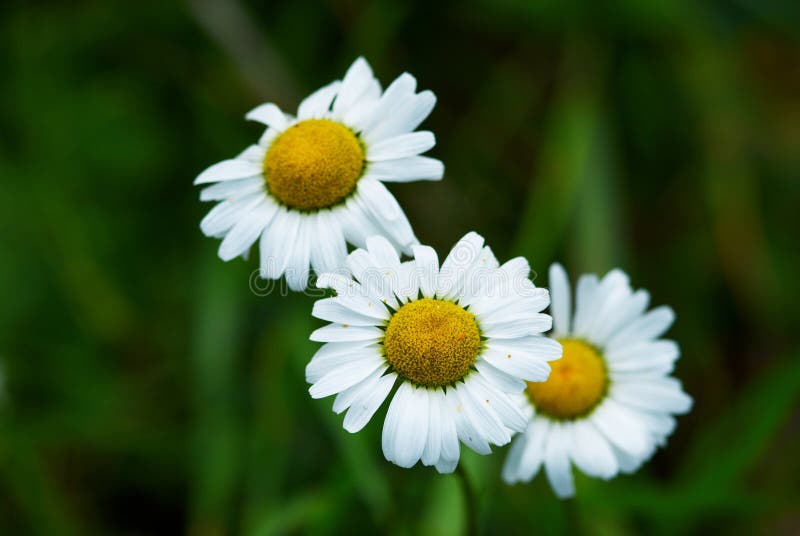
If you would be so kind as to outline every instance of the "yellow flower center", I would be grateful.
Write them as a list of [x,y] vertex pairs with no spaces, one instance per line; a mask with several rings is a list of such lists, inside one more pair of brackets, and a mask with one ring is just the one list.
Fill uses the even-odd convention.
[[600,402],[607,390],[608,380],[604,361],[597,349],[582,341],[574,339],[564,339],[559,341],[563,347],[563,356],[558,360],[551,362],[551,374],[546,382],[527,382],[527,393],[537,411],[557,419],[573,419],[587,414]]
[[398,373],[416,384],[428,387],[449,385],[465,376],[479,353],[481,341],[479,329],[474,315],[452,302],[424,298],[404,305],[392,316],[386,330],[384,345],[387,360]]
[[263,166],[265,178],[269,192],[283,204],[299,210],[314,210],[331,206],[340,202],[352,192],[364,166],[365,154],[360,142],[351,130],[339,123],[325,119],[313,119],[300,122],[287,129],[276,138],[265,155]]

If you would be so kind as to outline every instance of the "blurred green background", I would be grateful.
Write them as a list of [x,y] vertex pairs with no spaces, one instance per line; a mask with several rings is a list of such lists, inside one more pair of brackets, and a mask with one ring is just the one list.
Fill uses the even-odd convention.
[[302,370],[317,346],[306,339],[315,326],[309,296],[256,296],[249,287],[254,260],[223,263],[215,256],[219,241],[202,237],[197,224],[211,205],[200,203],[192,180],[206,166],[237,153],[261,133],[243,114],[264,100],[293,110],[305,93],[342,75],[354,57],[364,54],[384,84],[407,69],[440,98],[425,126],[436,133],[439,145],[430,153],[447,163],[444,182],[391,185],[422,241],[444,252],[469,229],[483,234],[501,259],[522,253],[542,275],[553,260],[564,261],[571,275],[621,266],[660,303],[673,305],[679,318],[669,334],[684,351],[676,372],[696,403],[666,447],[637,474],[605,482],[578,477],[577,499],[560,503],[540,475],[531,485],[508,488],[497,477],[506,449],[488,458],[464,453],[465,469],[477,488],[484,533],[555,534],[800,533],[800,357],[797,346],[800,249],[800,3],[748,0],[717,2],[619,0],[603,3],[491,0],[460,2],[351,1],[193,2],[4,2],[0,8],[0,357],[4,387],[0,407],[0,534],[241,534],[328,533],[458,534],[464,530],[464,501],[458,479],[421,468],[402,470],[384,461],[380,452],[381,414],[358,436],[345,433],[328,400],[311,401]]

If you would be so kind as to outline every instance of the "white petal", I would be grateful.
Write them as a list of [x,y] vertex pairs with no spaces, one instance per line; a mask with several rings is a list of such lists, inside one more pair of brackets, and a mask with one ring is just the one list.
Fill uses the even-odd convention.
[[361,284],[370,296],[376,296],[382,302],[396,310],[399,306],[391,290],[391,286],[390,282],[391,272],[389,278],[385,274],[385,269],[375,265],[375,259],[366,251],[362,249],[358,249],[350,253],[346,261],[346,265],[353,275]]
[[611,394],[612,398],[623,404],[628,405],[646,410],[682,414],[688,412],[692,406],[692,398],[683,392],[680,382],[673,378],[661,378],[652,381],[616,382],[612,385]]
[[200,201],[210,201],[233,200],[251,194],[263,191],[264,180],[260,177],[252,177],[254,178],[238,179],[216,183],[201,190],[200,197]]
[[428,246],[420,245],[416,245],[412,248],[415,259],[416,271],[422,295],[427,298],[432,298],[436,293],[436,288],[439,271],[439,266],[438,257],[434,249]]
[[342,363],[337,367],[329,372],[310,387],[309,392],[312,398],[323,398],[340,392],[353,386],[366,379],[377,370],[385,366],[384,360],[373,352],[363,351],[358,357]]
[[521,432],[525,430],[528,422],[527,416],[516,403],[512,402],[510,398],[504,393],[493,385],[489,383],[478,374],[474,374],[474,378],[469,379],[474,392],[487,406],[492,408],[504,426],[515,432]]
[[358,57],[349,68],[345,75],[333,106],[333,115],[338,118],[342,118],[346,111],[366,93],[374,82],[374,78],[373,73],[368,63],[363,57]]
[[502,470],[502,479],[508,484],[513,484],[519,481],[518,476],[520,472],[520,468],[522,457],[525,451],[526,443],[526,434],[518,434],[514,439],[513,439],[504,463]]
[[265,103],[255,108],[246,114],[245,119],[259,122],[280,132],[286,129],[289,124],[289,122],[285,114],[281,111],[279,107],[272,103]]
[[597,276],[593,274],[585,274],[578,279],[575,296],[575,311],[573,319],[572,328],[572,332],[582,332],[585,325],[592,312],[592,308],[599,283]]
[[[416,86],[416,81],[414,77],[408,73],[403,73],[389,85],[379,100],[369,114],[363,114],[356,126],[358,130],[363,130],[365,139],[369,142],[374,140],[370,135],[370,131],[392,116],[393,114],[402,109],[406,100],[413,96]],[[347,119],[352,120],[349,113]]]
[[621,329],[623,329],[636,318],[643,314],[649,303],[650,296],[648,292],[644,290],[639,290],[632,294],[627,301],[623,303],[615,313],[614,318],[603,323],[603,327],[599,329],[593,340],[600,346],[605,346],[608,340],[613,336]]
[[439,422],[440,426],[441,458],[447,460],[453,460],[456,464],[460,455],[460,450],[456,423],[456,419],[450,407],[445,393],[437,389],[432,392],[432,406],[438,407],[440,414]]
[[294,291],[301,291],[306,289],[310,273],[310,235],[313,230],[313,220],[304,215],[299,215],[299,225],[295,241],[290,247],[287,265],[285,273],[286,281],[290,289]]
[[550,330],[552,326],[552,319],[549,315],[541,313],[536,313],[527,318],[516,319],[512,321],[493,324],[481,324],[483,335],[490,339],[496,338],[501,339],[505,339],[523,337],[533,335],[537,335]]
[[675,315],[672,309],[666,306],[661,306],[651,310],[646,314],[633,321],[609,340],[607,346],[609,350],[623,345],[638,341],[655,339],[662,335],[671,325],[675,319]]
[[264,198],[262,193],[258,192],[233,200],[221,202],[211,209],[207,215],[200,221],[200,229],[207,236],[222,236],[230,230],[240,219],[257,205],[263,202]]
[[381,353],[380,348],[371,341],[352,341],[350,342],[337,342],[324,344],[315,354],[306,366],[306,381],[313,384],[330,372],[345,363],[357,359],[367,353],[380,357]]
[[400,263],[400,258],[394,246],[383,236],[376,235],[367,238],[366,245],[370,255],[374,258],[377,267],[384,267],[394,269],[399,269]]
[[646,371],[653,368],[660,370],[671,371],[673,364],[680,354],[679,346],[673,340],[642,341],[621,347],[616,347],[612,350],[605,353],[611,373],[639,371]]
[[313,306],[312,312],[312,316],[330,322],[346,324],[353,326],[375,326],[377,322],[375,318],[362,315],[343,305],[339,298],[327,298],[316,301]]
[[572,497],[575,493],[573,476],[571,471],[567,449],[568,443],[564,428],[561,423],[554,423],[550,432],[546,448],[544,462],[546,475],[549,482],[558,497],[563,498]]
[[505,481],[509,483],[520,482],[528,482],[537,474],[544,460],[545,448],[550,435],[551,424],[550,420],[534,417],[524,435],[524,442],[521,455],[517,468],[509,464],[504,468],[503,477]]
[[[404,405],[397,409],[398,414],[395,419],[395,430],[392,436],[394,444],[392,451],[392,458],[385,452],[386,458],[402,467],[408,468],[413,466],[421,458],[427,438],[429,405],[427,393],[422,389],[413,386],[405,381],[400,387],[389,408],[401,399]],[[402,398],[398,396],[403,389],[405,392]]]
[[414,131],[431,112],[436,102],[436,96],[430,91],[424,91],[416,95],[409,94],[398,102],[389,116],[384,116],[380,122],[375,124],[365,135],[367,141],[377,141],[400,134]]
[[487,348],[481,353],[481,358],[494,367],[507,374],[513,377],[533,382],[538,382],[545,381],[549,376],[551,368],[545,360],[534,356],[524,351],[520,350],[512,351],[512,348],[495,348]]
[[277,210],[277,205],[263,198],[261,202],[241,218],[237,224],[232,228],[220,245],[218,253],[220,258],[224,261],[228,261],[245,253],[259,237],[274,216]]
[[631,412],[610,398],[606,398],[595,410],[590,416],[590,420],[611,443],[625,452],[636,458],[643,458],[647,453],[650,447],[646,432],[641,423]]
[[365,172],[365,177],[387,182],[408,182],[420,180],[439,180],[443,177],[444,165],[440,160],[423,156],[413,156],[399,159],[369,162]]
[[366,425],[389,394],[397,378],[397,374],[388,374],[390,375],[381,376],[375,385],[370,385],[368,390],[364,391],[363,396],[359,396],[357,400],[351,405],[345,417],[343,424],[344,429],[351,433],[358,432]]
[[396,458],[395,453],[397,444],[396,440],[400,418],[402,413],[407,410],[408,402],[411,396],[412,386],[407,382],[401,382],[390,403],[384,423],[382,431],[382,450],[385,458],[393,463]]
[[418,131],[389,138],[368,146],[366,158],[369,162],[387,161],[415,156],[425,152],[432,148],[436,143],[434,134],[429,131]]
[[455,423],[457,435],[460,441],[479,454],[486,455],[491,454],[491,449],[483,433],[479,430],[468,416],[466,406],[462,402],[457,389],[450,388],[446,394],[446,399],[447,407]]
[[537,296],[520,298],[516,296],[508,298],[494,297],[493,299],[479,300],[470,307],[470,311],[477,317],[481,325],[497,325],[510,322],[524,320],[546,308],[550,304],[549,292],[545,289],[537,289]]
[[289,260],[289,250],[297,235],[300,224],[300,218],[296,213],[288,211],[284,208],[280,207],[271,223],[262,234],[260,242],[260,265],[261,277],[269,279],[279,279],[284,272]]
[[384,332],[380,328],[367,326],[350,326],[346,324],[331,324],[313,331],[309,339],[318,342],[340,342],[355,341],[378,340],[383,337]]
[[381,182],[373,180],[366,180],[362,178],[358,183],[358,195],[362,201],[368,213],[384,230],[401,248],[406,254],[412,246],[418,242],[409,223],[402,209],[394,197]]
[[347,248],[345,239],[338,221],[329,210],[321,210],[316,213],[316,232],[311,241],[312,245],[310,252],[311,265],[317,274],[338,270],[344,267],[347,254]]
[[589,420],[576,420],[572,425],[565,429],[568,434],[567,440],[570,456],[578,468],[587,475],[607,479],[611,478],[617,474],[618,470],[617,458],[608,442]]
[[467,377],[465,383],[457,386],[459,398],[463,405],[467,416],[477,431],[491,443],[500,446],[506,444],[510,441],[510,433],[499,416],[482,395],[481,390],[473,378]]
[[335,81],[319,89],[304,99],[301,103],[298,109],[298,119],[303,120],[326,117],[329,113],[331,104],[339,89],[341,84],[339,81]]
[[[376,387],[388,368],[388,365],[380,367],[359,383],[338,393],[335,398],[332,409],[337,415],[349,409],[353,404],[357,400],[368,395]],[[349,359],[336,356],[341,362],[345,362]],[[308,367],[307,367],[306,375],[308,379]],[[336,343],[327,343],[330,344],[338,344]]]
[[442,414],[441,405],[444,401],[437,397],[434,390],[423,389],[424,393],[428,400],[428,433],[424,449],[421,458],[424,465],[428,466],[436,464],[441,456],[442,438]]
[[507,393],[521,393],[525,388],[526,384],[520,377],[507,373],[489,363],[485,358],[481,357],[475,361],[475,366],[479,373],[500,390]]
[[461,290],[466,276],[480,260],[484,242],[484,238],[475,232],[470,232],[457,242],[441,266],[437,283],[436,296],[442,299],[453,299],[457,297]]
[[571,292],[568,277],[563,267],[558,262],[551,265],[549,272],[549,280],[551,300],[551,308],[553,320],[554,332],[554,336],[560,336],[570,332],[571,315]]
[[258,164],[251,161],[240,159],[229,159],[217,163],[209,167],[197,176],[194,182],[195,185],[206,183],[256,177],[262,175],[262,167]]
[[[366,238],[370,236],[383,234],[383,230],[374,219],[370,216],[366,207],[357,195],[353,195],[348,198],[343,209],[337,210],[337,216],[341,223],[344,235],[347,241],[358,248],[366,248]],[[362,181],[366,178],[362,176]]]
[[395,463],[402,467],[409,468],[416,464],[421,458],[427,440],[429,405],[429,401],[426,389],[414,387],[406,410],[401,415],[398,424],[398,433],[396,437],[397,444],[395,452],[396,456]]

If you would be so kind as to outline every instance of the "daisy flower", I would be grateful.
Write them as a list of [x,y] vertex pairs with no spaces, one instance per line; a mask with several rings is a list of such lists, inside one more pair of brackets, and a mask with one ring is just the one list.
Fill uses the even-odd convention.
[[416,92],[416,79],[408,73],[402,74],[383,91],[366,60],[358,57],[343,78],[321,88],[302,101],[295,116],[284,113],[273,103],[262,104],[248,113],[245,117],[268,126],[258,143],[249,147],[236,157],[213,165],[196,177],[195,184],[216,183],[201,190],[200,200],[219,202],[199,224],[204,234],[222,239],[218,255],[225,261],[247,254],[254,242],[260,239],[260,271],[263,278],[278,279],[285,274],[290,289],[301,290],[307,286],[310,265],[317,273],[335,270],[343,265],[347,252],[346,242],[362,248],[368,235],[385,235],[394,246],[407,254],[417,241],[404,212],[383,183],[441,179],[444,170],[441,161],[419,155],[434,147],[435,137],[430,131],[414,131],[431,111],[437,99],[431,91]]
[[550,284],[554,325],[553,338],[563,345],[563,358],[554,363],[550,377],[544,383],[530,383],[520,400],[531,416],[526,431],[515,438],[503,468],[503,478],[508,483],[530,481],[543,465],[548,480],[557,495],[563,498],[573,496],[575,492],[571,464],[589,476],[609,479],[620,473],[631,473],[651,457],[657,447],[662,446],[675,427],[674,414],[687,413],[693,401],[683,390],[679,381],[670,376],[679,353],[678,345],[673,341],[659,338],[674,321],[674,312],[664,305],[646,312],[650,295],[644,290],[632,291],[626,274],[615,269],[601,279],[594,275],[584,275],[579,279],[576,289],[575,314],[571,314],[570,286],[566,273],[559,264],[550,267]]
[[402,467],[411,467],[419,461],[444,473],[454,471],[460,457],[460,441],[480,454],[490,454],[490,445],[508,444],[513,433],[525,429],[527,417],[513,399],[524,391],[526,381],[543,381],[551,371],[547,362],[560,356],[561,346],[540,334],[551,328],[551,316],[540,312],[549,304],[549,291],[535,287],[528,277],[530,267],[523,258],[515,258],[500,266],[481,236],[471,232],[459,241],[441,266],[434,250],[427,246],[412,246],[413,260],[402,263],[389,240],[378,236],[367,239],[366,249],[357,249],[347,257],[347,266],[355,279],[335,274],[321,274],[317,286],[334,290],[337,296],[316,301],[312,315],[332,323],[313,332],[310,340],[324,343],[307,366],[306,375],[313,399],[336,395],[332,408],[337,413],[347,412],[342,426],[352,434],[363,428],[394,389],[383,426],[382,447],[386,459]]

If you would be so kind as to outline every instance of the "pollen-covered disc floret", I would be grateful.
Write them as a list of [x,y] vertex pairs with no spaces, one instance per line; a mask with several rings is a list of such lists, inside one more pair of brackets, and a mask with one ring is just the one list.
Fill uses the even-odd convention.
[[526,431],[515,438],[505,463],[502,477],[509,483],[532,480],[542,466],[551,485],[559,497],[570,497],[575,491],[571,468],[573,464],[587,475],[608,479],[621,472],[633,472],[664,443],[675,427],[674,415],[688,412],[692,399],[683,392],[680,382],[670,376],[680,352],[675,342],[659,338],[673,322],[674,314],[670,308],[661,306],[645,313],[650,297],[645,290],[632,290],[626,275],[619,270],[613,270],[600,280],[594,275],[582,275],[576,287],[575,312],[573,316],[569,283],[563,268],[556,264],[550,268],[550,285],[552,294],[553,334],[563,345],[563,358],[553,363],[551,377],[543,383],[529,382],[525,395],[517,400],[532,415]]
[[260,275],[271,280],[285,276],[291,290],[303,290],[307,285],[310,268],[319,273],[341,269],[347,255],[347,243],[363,248],[367,236],[383,235],[398,249],[409,255],[417,240],[402,209],[383,183],[441,179],[444,165],[438,160],[421,155],[436,145],[432,132],[415,130],[433,109],[436,99],[431,91],[417,92],[416,81],[409,73],[402,74],[383,91],[367,62],[360,57],[350,67],[344,77],[318,90],[303,100],[294,116],[285,113],[270,102],[251,110],[245,117],[268,126],[259,141],[234,158],[220,162],[203,171],[194,184],[215,183],[201,190],[200,199],[218,203],[200,223],[201,230],[207,235],[223,239],[219,249],[219,257],[226,261],[240,256],[246,257],[253,244],[260,239]]
[[335,290],[337,296],[316,301],[312,315],[332,323],[315,331],[310,339],[325,343],[308,364],[306,374],[314,399],[336,394],[333,408],[338,414],[345,411],[344,428],[353,433],[364,427],[397,384],[383,425],[382,448],[386,459],[403,467],[411,467],[419,461],[442,472],[453,472],[459,460],[461,442],[482,455],[491,452],[490,445],[506,445],[515,431],[523,431],[527,423],[524,409],[513,400],[523,394],[526,381],[543,381],[550,371],[548,361],[559,358],[562,346],[540,334],[551,327],[551,317],[540,312],[550,303],[547,290],[537,288],[528,278],[530,268],[525,260],[517,257],[501,266],[480,236],[472,232],[460,240],[440,267],[436,253],[428,246],[413,246],[413,261],[402,262],[390,241],[378,236],[367,238],[367,249],[357,249],[348,256],[347,265],[354,278],[322,273],[317,285]]
[[598,350],[586,342],[575,339],[560,339],[564,351],[561,358],[551,364],[551,374],[545,382],[528,382],[527,393],[532,403],[542,414],[557,419],[572,419],[587,414],[600,402],[606,391],[608,380],[604,362]]
[[310,210],[330,207],[339,203],[353,191],[364,166],[364,152],[355,134],[342,124],[326,119],[313,119],[300,122],[288,128],[275,139],[266,154],[264,161],[264,173],[269,192],[279,201],[289,207],[301,210]]
[[387,327],[384,339],[384,348],[388,363],[402,376],[420,386],[433,387],[444,387],[464,378],[477,357],[480,347],[480,334],[474,315],[451,302],[427,298],[404,304],[392,317]]

